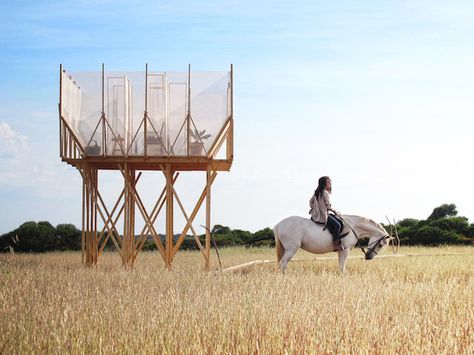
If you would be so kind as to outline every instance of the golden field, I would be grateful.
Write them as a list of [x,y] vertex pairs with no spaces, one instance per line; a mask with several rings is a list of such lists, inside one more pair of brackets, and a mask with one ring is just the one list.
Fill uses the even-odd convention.
[[[292,261],[285,276],[279,273],[274,263],[261,265],[231,273],[204,272],[202,256],[196,252],[178,252],[172,272],[165,270],[159,254],[153,252],[141,253],[134,271],[124,271],[117,253],[105,253],[96,269],[80,266],[80,253],[57,253],[30,255],[0,255],[0,353],[206,353],[229,353],[236,354],[259,353],[459,353],[474,354],[474,247],[443,247],[439,248],[402,248],[398,254],[416,254],[425,256],[377,258],[371,261],[362,260],[360,251],[352,251],[344,276],[338,272],[337,259]],[[220,250],[224,267],[259,259],[275,259],[274,249],[229,248]],[[310,259],[316,256],[300,251],[295,258]],[[218,263],[214,257],[213,268]]]

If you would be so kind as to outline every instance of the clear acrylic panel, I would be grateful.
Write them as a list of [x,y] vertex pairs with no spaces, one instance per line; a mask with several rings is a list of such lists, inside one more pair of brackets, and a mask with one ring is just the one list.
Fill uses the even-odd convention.
[[147,137],[146,141],[147,147],[147,154],[153,156],[168,156],[168,146],[166,130],[167,128],[166,103],[166,81],[164,73],[148,73],[147,96],[147,113],[148,117],[147,126]]
[[[204,155],[208,152],[212,145],[218,137],[220,131],[230,114],[228,97],[230,90],[230,74],[227,72],[191,72],[191,115],[192,119],[190,143],[190,155]],[[195,154],[191,150],[196,149]]]
[[167,132],[169,144],[169,151],[172,156],[185,156],[187,149],[187,126],[186,122],[187,112],[188,84],[188,76],[186,72],[167,72],[165,75],[167,95]]
[[[147,78],[145,72],[105,72],[102,92],[102,72],[89,72],[69,73],[64,70],[62,81],[62,115],[74,131],[89,155],[145,155],[145,141],[147,154],[151,156],[198,156],[205,156],[216,140],[218,135],[230,114],[230,72],[191,72],[188,77],[188,72],[148,72]],[[103,109],[105,120],[101,120]]]
[[[92,139],[96,140],[97,145],[102,151],[102,139],[96,134],[99,129],[101,130],[100,123],[102,112],[102,76],[100,72],[83,72],[79,73],[73,73],[70,75],[73,82],[75,82],[78,92],[76,92],[76,99],[74,99],[80,106],[80,113],[74,117],[71,122],[71,126],[83,147],[87,150],[86,147],[90,146]],[[63,74],[63,84],[65,82]],[[63,100],[65,99],[63,94]]]

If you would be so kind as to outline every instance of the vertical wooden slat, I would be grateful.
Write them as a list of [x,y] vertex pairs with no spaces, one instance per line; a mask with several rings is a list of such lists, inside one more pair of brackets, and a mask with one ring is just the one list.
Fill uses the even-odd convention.
[[89,233],[90,227],[89,229],[90,223],[90,215],[89,211],[90,207],[89,199],[90,201],[89,195],[90,191],[89,186],[89,173],[88,168],[87,166],[85,170],[84,168],[84,179],[86,183],[86,230],[85,234],[86,238],[86,265],[90,265],[90,237]]
[[[129,257],[129,263],[131,267],[133,267],[134,259],[134,252],[136,248],[135,235],[135,204],[133,199],[131,199],[130,202],[130,226],[129,230],[130,230],[131,241]],[[132,170],[131,173],[130,180],[132,183],[133,189],[137,190],[135,189],[136,185],[135,170]]]
[[233,136],[234,130],[233,101],[233,64],[231,64],[230,80],[231,88],[230,92],[231,98],[230,97],[231,103],[231,107],[230,118],[231,116],[229,131],[227,141],[227,157],[226,157],[228,161],[233,159],[233,141],[234,137]]
[[82,264],[85,264],[85,222],[86,214],[85,216],[86,211],[85,200],[86,191],[85,180],[85,175],[83,170],[82,175],[83,179],[82,198],[82,226],[81,241],[82,259]]
[[122,248],[123,252],[123,256],[122,263],[125,268],[128,262],[128,256],[129,242],[127,230],[128,225],[129,211],[129,199],[130,191],[127,179],[128,179],[128,165],[129,164],[125,163],[124,168],[124,187],[125,191],[124,198],[124,204],[125,208],[124,212],[123,235],[123,246]]
[[186,128],[186,154],[189,158],[190,152],[190,131],[191,127],[190,123],[191,119],[191,81],[190,83],[191,77],[191,64],[189,64],[188,69],[188,91],[187,95],[188,101],[187,111],[186,122],[187,127]]
[[72,156],[72,150],[73,146],[72,143],[73,143],[70,133],[68,136],[68,158],[71,158]]
[[59,81],[60,79],[59,92],[59,142],[60,152],[60,156],[63,157],[62,150],[62,138],[63,140],[62,133],[62,126],[61,122],[62,114],[62,91],[63,85],[62,78],[63,68],[61,63],[60,66],[60,74]]
[[106,152],[106,142],[107,144],[106,137],[106,132],[105,111],[105,65],[106,64],[102,63],[102,74],[101,78],[102,82],[102,108],[101,112],[102,128],[102,156],[105,156]]
[[171,269],[171,264],[173,253],[173,224],[174,220],[173,211],[173,197],[172,184],[171,186],[173,172],[171,170],[171,164],[166,164],[166,176],[167,174],[166,183],[166,207],[167,205],[166,214],[166,263],[168,268]]
[[98,261],[98,237],[97,233],[98,213],[98,203],[97,199],[98,183],[98,171],[95,167],[93,172],[94,184],[94,201],[93,199],[94,207],[94,219],[93,229],[94,251],[94,260],[93,262],[95,266],[97,265]]
[[62,153],[65,158],[66,152],[66,129],[64,123],[63,126],[63,134],[62,149]]
[[205,266],[206,270],[210,270],[210,239],[211,217],[211,177],[210,166],[208,165],[206,173],[206,226],[205,249]]
[[144,154],[146,158],[148,156],[147,145],[147,124],[148,118],[147,107],[148,87],[148,63],[146,63],[145,82],[145,103],[144,122]]

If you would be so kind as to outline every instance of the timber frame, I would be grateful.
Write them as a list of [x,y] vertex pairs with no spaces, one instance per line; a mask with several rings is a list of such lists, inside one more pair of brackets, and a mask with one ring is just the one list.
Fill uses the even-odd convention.
[[[61,64],[60,69],[59,127],[60,138],[58,142],[61,160],[76,168],[82,176],[82,264],[89,266],[96,266],[109,240],[113,243],[122,260],[122,266],[132,269],[147,239],[152,238],[166,267],[171,270],[173,260],[190,230],[203,257],[206,269],[210,269],[211,187],[219,171],[230,171],[233,159],[233,65],[230,69],[230,114],[210,148],[206,151],[204,156],[190,156],[188,146],[186,156],[173,156],[169,153],[164,156],[149,156],[146,151],[147,112],[146,105],[142,123],[145,131],[145,154],[141,156],[129,156],[126,148],[119,144],[123,154],[110,156],[103,154],[90,156],[73,129],[63,115],[62,102],[63,69]],[[205,185],[201,187],[201,193],[190,214],[185,210],[180,198],[175,189],[175,183],[181,174],[190,171],[200,171],[206,174]],[[150,171],[162,171],[165,181],[151,210],[147,210],[136,188],[141,176]],[[99,172],[106,170],[115,170],[123,177],[123,186],[113,206],[107,206],[100,192],[99,185]],[[204,246],[201,242],[193,224],[198,213],[205,202],[205,223],[206,229]],[[177,240],[173,240],[174,230],[174,203],[177,203],[185,219],[186,223]],[[165,238],[161,238],[154,225],[160,213],[164,214],[166,223]],[[102,88],[102,113],[98,124],[111,127],[104,112],[104,91]],[[135,220],[138,213],[146,224],[139,232],[135,227]],[[193,123],[189,108],[183,125],[188,129]],[[216,158],[221,149],[225,149],[224,159]],[[105,140],[106,129],[102,129],[102,139]],[[123,227],[123,231],[119,231],[118,225],[119,221]],[[102,81],[104,78],[104,68],[102,64]]]

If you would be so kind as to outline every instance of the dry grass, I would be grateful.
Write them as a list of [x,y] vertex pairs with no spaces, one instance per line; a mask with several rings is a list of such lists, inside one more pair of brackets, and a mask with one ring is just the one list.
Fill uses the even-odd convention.
[[[349,259],[345,276],[338,273],[336,260],[303,261],[291,263],[285,276],[276,271],[276,264],[259,265],[241,272],[225,274],[201,271],[203,263],[199,254],[194,252],[179,252],[173,272],[165,271],[157,253],[143,253],[135,270],[131,272],[122,270],[117,254],[105,253],[97,270],[81,267],[79,253],[58,253],[39,255],[0,255],[0,353],[266,353],[432,353],[474,353],[474,247],[447,247],[434,249],[422,248],[404,248],[399,252],[407,254],[460,253],[464,255],[387,258],[365,261],[358,258]],[[257,259],[274,259],[274,250],[234,248],[220,251],[225,267]],[[298,258],[310,258],[314,256],[300,251]]]

